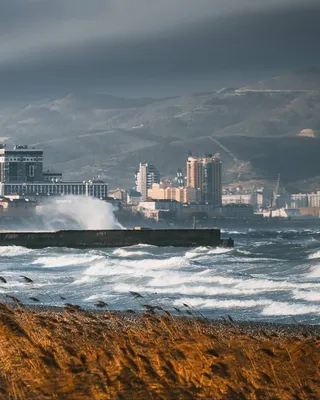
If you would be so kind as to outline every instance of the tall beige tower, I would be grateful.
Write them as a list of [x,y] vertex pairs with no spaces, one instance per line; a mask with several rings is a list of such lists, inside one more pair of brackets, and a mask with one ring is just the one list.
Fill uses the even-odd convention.
[[211,155],[207,155],[203,157],[188,157],[186,166],[187,178],[187,186],[198,190],[199,195],[198,196],[197,201],[202,202],[206,202],[215,206],[220,206],[222,202],[222,171],[220,158]]

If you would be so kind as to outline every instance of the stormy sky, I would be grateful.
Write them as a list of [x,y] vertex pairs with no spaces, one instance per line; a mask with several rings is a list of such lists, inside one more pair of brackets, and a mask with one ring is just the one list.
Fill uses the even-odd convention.
[[95,90],[130,96],[164,96],[213,89],[225,86],[236,86],[291,70],[320,65],[319,39],[320,35],[320,0],[304,0],[52,0],[1,0],[0,13],[0,85],[2,97],[26,96],[32,94],[36,96],[50,95],[55,92],[67,92],[91,88]]

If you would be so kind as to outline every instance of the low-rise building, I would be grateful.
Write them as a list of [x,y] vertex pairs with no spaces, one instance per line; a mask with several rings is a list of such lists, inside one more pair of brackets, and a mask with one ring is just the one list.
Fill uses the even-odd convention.
[[150,211],[157,210],[163,210],[172,211],[177,213],[181,211],[181,203],[180,203],[175,200],[167,200],[164,199],[160,200],[152,200],[141,202],[140,202],[138,207],[140,212]]
[[231,194],[226,194],[222,195],[222,205],[235,204],[247,204],[252,205],[255,209],[262,208],[263,206],[263,194],[259,192],[253,192],[251,193],[241,194],[237,193]]
[[55,172],[48,170],[45,172],[43,172],[43,180],[46,182],[62,182],[63,180],[63,178],[62,173],[58,172]]
[[308,207],[308,195],[304,193],[299,193],[297,194],[292,194],[291,197],[291,208],[295,208],[295,209],[299,208],[303,208]]
[[196,202],[197,196],[197,190],[189,187],[181,187],[165,186],[160,184],[154,183],[148,191],[148,198],[155,200],[175,200],[181,203],[189,203]]
[[254,207],[250,204],[228,204],[223,207],[217,208],[216,211],[216,217],[231,218],[245,219],[249,219],[254,217]]
[[142,196],[141,193],[136,191],[137,190],[132,189],[127,191],[127,197],[126,201],[128,205],[138,205],[141,200]]
[[32,216],[36,209],[36,202],[30,200],[25,198],[9,198],[1,196],[0,199],[0,217],[27,217]]
[[121,201],[124,202],[126,200],[125,191],[126,190],[120,189],[116,189],[111,191],[108,193],[108,196]]
[[107,196],[107,186],[106,182],[84,181],[82,182],[57,182],[15,183],[0,183],[0,190],[3,196],[18,194],[19,195],[36,197],[51,196],[74,195],[79,195],[95,197],[104,200]]
[[301,216],[306,217],[319,218],[320,216],[320,207],[307,207],[305,208],[299,208],[299,213],[300,211]]
[[320,205],[320,191],[315,192],[317,193],[310,193],[306,196],[308,196],[308,206],[311,207],[319,207]]

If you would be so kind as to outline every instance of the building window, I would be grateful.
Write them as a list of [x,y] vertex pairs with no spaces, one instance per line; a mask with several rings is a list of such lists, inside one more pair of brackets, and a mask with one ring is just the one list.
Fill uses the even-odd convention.
[[34,177],[34,165],[30,165],[29,168],[29,177]]

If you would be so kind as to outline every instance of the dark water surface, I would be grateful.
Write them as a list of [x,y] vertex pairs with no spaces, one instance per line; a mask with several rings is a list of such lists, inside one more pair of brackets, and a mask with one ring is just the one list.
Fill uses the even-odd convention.
[[[16,296],[25,303],[34,303],[29,297],[36,297],[45,305],[62,305],[66,302],[92,307],[99,299],[107,302],[110,308],[119,310],[134,309],[141,309],[144,303],[159,305],[171,311],[176,307],[185,311],[184,303],[199,310],[208,317],[217,317],[229,315],[236,319],[281,322],[294,322],[316,324],[320,323],[320,224],[319,228],[303,229],[255,229],[241,228],[223,233],[224,237],[233,236],[237,246],[233,249],[199,247],[191,249],[175,248],[160,248],[143,245],[117,249],[83,250],[57,249],[31,250],[18,247],[0,247],[0,274],[9,282],[1,284],[0,290],[3,296],[7,294]],[[142,294],[143,299],[137,300],[131,295],[130,290]],[[25,283],[19,275],[26,275],[36,283]],[[62,300],[60,296],[67,298]]]

